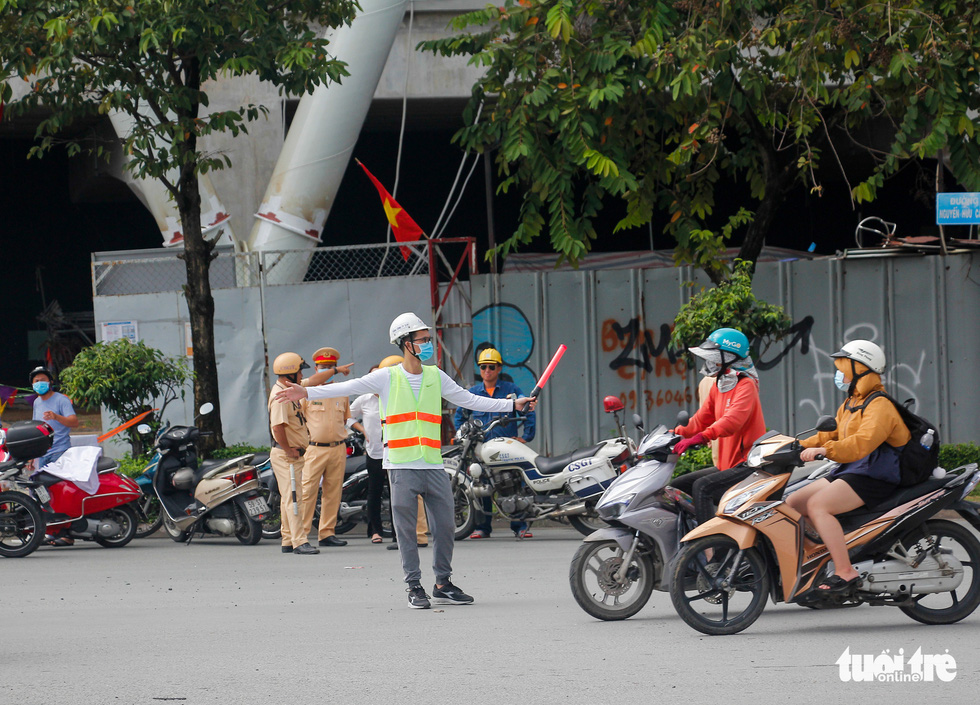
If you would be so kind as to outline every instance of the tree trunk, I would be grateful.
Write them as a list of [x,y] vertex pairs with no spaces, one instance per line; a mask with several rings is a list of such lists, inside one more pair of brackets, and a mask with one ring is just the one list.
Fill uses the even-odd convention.
[[[177,202],[184,242],[184,257],[187,283],[184,290],[190,317],[193,355],[195,415],[197,408],[208,402],[214,404],[214,411],[198,420],[199,429],[214,434],[201,437],[198,447],[202,452],[224,447],[221,419],[221,410],[214,340],[214,302],[210,285],[209,270],[214,245],[204,240],[201,227],[201,204],[198,178],[191,159],[185,159],[180,173]],[[192,154],[196,149],[196,136],[191,132],[189,138],[183,144],[187,153]]]
[[780,184],[778,179],[767,179],[765,195],[755,211],[755,215],[746,232],[745,238],[739,251],[738,258],[744,260],[751,261],[754,265],[764,245],[778,207],[784,200],[784,191]]

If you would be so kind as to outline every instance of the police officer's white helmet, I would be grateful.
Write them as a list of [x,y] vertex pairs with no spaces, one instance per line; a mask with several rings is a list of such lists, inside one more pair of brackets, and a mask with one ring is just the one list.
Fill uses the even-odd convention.
[[874,372],[880,374],[884,372],[886,365],[886,359],[883,350],[876,344],[870,341],[860,339],[851,341],[842,346],[841,350],[831,355],[832,358],[843,358],[850,359],[863,364]]
[[417,331],[429,330],[429,328],[415,313],[407,312],[396,317],[392,322],[389,329],[390,343],[397,345],[405,337],[411,333]]

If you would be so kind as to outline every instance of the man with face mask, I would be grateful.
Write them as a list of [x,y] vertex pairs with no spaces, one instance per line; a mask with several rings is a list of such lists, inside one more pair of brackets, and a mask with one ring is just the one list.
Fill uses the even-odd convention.
[[749,341],[743,333],[733,328],[722,328],[713,332],[700,346],[688,350],[705,362],[701,373],[715,380],[704,403],[686,426],[674,430],[684,438],[674,447],[674,452],[681,456],[688,448],[717,440],[718,466],[683,475],[672,482],[672,486],[692,494],[699,523],[706,521],[713,515],[715,503],[725,491],[753,471],[743,464],[752,445],[766,430],[759,397],[758,374],[749,355]]
[[[291,384],[276,397],[283,402],[370,393],[379,395],[379,407],[385,423],[384,434],[383,465],[389,473],[393,519],[398,536],[409,537],[415,532],[419,495],[423,498],[432,536],[435,583],[432,598],[438,604],[471,604],[473,599],[450,581],[454,543],[454,504],[451,483],[443,465],[441,447],[442,400],[477,411],[506,412],[534,407],[534,400],[525,397],[516,400],[479,397],[462,388],[438,367],[421,364],[434,356],[434,343],[429,328],[415,313],[404,313],[395,318],[389,329],[390,342],[399,347],[403,358],[402,364],[376,370],[360,378],[331,385],[306,388]],[[408,591],[409,608],[427,609],[432,605],[421,583],[418,548],[415,542],[401,539],[398,545]]]
[[79,427],[79,421],[71,403],[67,396],[54,391],[52,374],[44,367],[40,366],[32,370],[29,377],[33,389],[38,395],[33,404],[33,419],[46,421],[54,431],[54,441],[49,451],[37,461],[37,467],[40,468],[58,459],[71,445],[69,429]]

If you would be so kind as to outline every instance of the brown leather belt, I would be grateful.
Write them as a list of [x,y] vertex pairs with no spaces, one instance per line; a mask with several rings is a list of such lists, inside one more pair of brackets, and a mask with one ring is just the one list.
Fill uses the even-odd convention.
[[310,441],[309,445],[319,447],[333,447],[346,443],[342,440],[337,441],[321,443],[321,442]]

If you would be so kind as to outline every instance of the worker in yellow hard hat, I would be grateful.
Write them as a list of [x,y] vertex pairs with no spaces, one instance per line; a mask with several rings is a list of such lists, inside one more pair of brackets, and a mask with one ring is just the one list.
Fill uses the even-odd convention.
[[[523,396],[521,389],[514,383],[499,378],[503,365],[502,357],[499,351],[491,346],[479,351],[477,362],[480,371],[481,381],[467,390],[478,396],[503,399],[514,393],[518,398]],[[515,422],[499,425],[486,433],[485,440],[501,437],[519,438],[525,442],[530,442],[535,437],[535,412],[525,414],[523,428],[520,432]],[[491,498],[485,496],[482,501],[483,511],[482,515],[478,515],[478,522],[469,538],[474,539],[489,538],[493,529],[491,523],[493,507]],[[454,419],[457,428],[468,418],[479,419],[486,429],[495,418],[509,415],[508,413],[486,412],[466,412],[458,407]],[[527,523],[523,521],[511,521],[510,526],[515,535],[521,538],[531,538],[532,534]]]

